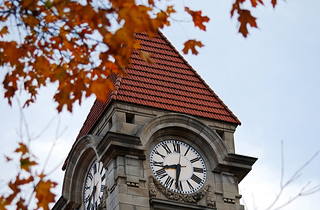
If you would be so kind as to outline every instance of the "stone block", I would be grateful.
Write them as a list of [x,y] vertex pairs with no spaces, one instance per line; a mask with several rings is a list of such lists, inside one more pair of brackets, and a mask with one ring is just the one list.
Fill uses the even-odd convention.
[[126,165],[125,170],[126,175],[136,176],[139,177],[140,173],[140,169],[138,167],[129,165]]
[[140,188],[128,186],[127,189],[127,193],[131,195],[135,195],[147,197],[149,196],[149,192],[148,189],[139,187]]
[[126,165],[134,166],[138,167],[139,165],[139,160],[137,156],[126,155],[125,160]]

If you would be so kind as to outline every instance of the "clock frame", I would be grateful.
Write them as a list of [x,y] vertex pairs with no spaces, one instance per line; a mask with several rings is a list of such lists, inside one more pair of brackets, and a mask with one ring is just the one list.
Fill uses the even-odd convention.
[[154,175],[159,182],[168,189],[178,193],[187,194],[191,194],[196,192],[200,190],[203,186],[205,182],[206,178],[206,167],[203,159],[199,153],[191,146],[183,142],[176,140],[167,140],[159,143],[155,146],[153,148],[150,155],[150,164]]

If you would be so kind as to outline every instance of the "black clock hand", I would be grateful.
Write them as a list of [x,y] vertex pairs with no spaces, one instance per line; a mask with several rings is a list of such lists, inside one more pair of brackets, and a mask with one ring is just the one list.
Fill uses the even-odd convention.
[[179,178],[181,170],[181,165],[179,164],[181,163],[177,164],[176,173],[176,181],[175,184],[177,190],[178,188]]
[[177,167],[177,165],[166,165],[164,166],[163,167],[163,168],[167,169],[171,168],[169,169],[176,169]]

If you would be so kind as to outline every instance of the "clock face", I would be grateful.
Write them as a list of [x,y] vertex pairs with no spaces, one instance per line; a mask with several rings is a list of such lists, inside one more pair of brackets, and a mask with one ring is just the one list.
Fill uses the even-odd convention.
[[92,210],[97,209],[98,205],[100,204],[100,200],[102,199],[104,187],[106,180],[106,171],[103,166],[102,162],[95,161],[91,166],[86,178],[84,190],[84,206],[85,210]]
[[205,164],[202,158],[198,152],[188,144],[179,141],[173,140],[169,140],[158,143],[152,150],[150,157],[151,168],[155,176],[159,182],[167,188],[175,192],[186,194],[190,194],[196,192],[204,185],[206,178],[206,169]]

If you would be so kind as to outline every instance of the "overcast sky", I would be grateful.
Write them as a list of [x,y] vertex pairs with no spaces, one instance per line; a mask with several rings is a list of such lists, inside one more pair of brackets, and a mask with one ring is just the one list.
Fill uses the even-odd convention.
[[[258,17],[257,23],[260,29],[249,29],[250,35],[245,40],[237,31],[238,25],[235,18],[230,20],[231,1],[211,0],[202,1],[184,1],[185,5],[195,10],[202,9],[204,15],[209,16],[211,20],[207,27],[207,33],[192,29],[192,23],[173,23],[171,28],[163,30],[164,34],[180,52],[183,47],[183,42],[190,38],[200,40],[204,43],[205,47],[199,50],[199,56],[184,56],[191,65],[242,122],[235,133],[236,153],[259,158],[252,170],[240,184],[240,190],[248,210],[259,209],[265,209],[272,203],[280,189],[281,171],[281,141],[284,145],[284,183],[320,149],[320,131],[319,126],[320,110],[320,14],[318,10],[320,4],[318,0],[301,1],[297,0],[278,1],[278,6],[274,11],[268,0],[265,6],[261,6],[252,13]],[[72,114],[65,112],[58,116],[55,110],[56,105],[52,100],[53,89],[47,88],[42,90],[37,103],[28,108],[23,110],[27,122],[30,136],[37,136],[51,120],[53,122],[38,140],[32,141],[32,147],[43,167],[45,157],[49,153],[52,143],[57,139],[53,153],[46,167],[46,173],[58,167],[51,175],[52,179],[60,183],[55,192],[60,198],[61,192],[61,185],[64,175],[60,168],[92,105],[94,99],[90,98],[84,101],[81,107],[77,106]],[[14,105],[11,109],[5,100],[1,99],[0,106],[1,110],[0,141],[0,167],[5,169],[0,176],[0,186],[4,186],[4,181],[15,175],[18,166],[5,163],[4,153],[10,157],[19,140],[20,116],[18,103],[14,100]],[[275,207],[284,203],[291,197],[295,196],[307,183],[309,187],[320,185],[320,154],[302,171],[300,177],[286,188],[283,195]],[[301,197],[282,209],[289,210],[319,210],[319,204],[320,192],[312,195]],[[58,138],[56,133],[63,133]]]

